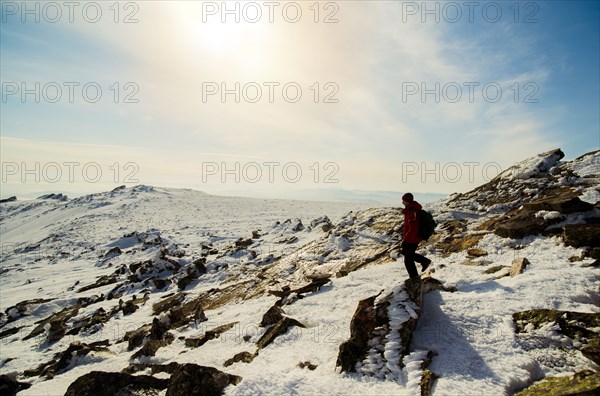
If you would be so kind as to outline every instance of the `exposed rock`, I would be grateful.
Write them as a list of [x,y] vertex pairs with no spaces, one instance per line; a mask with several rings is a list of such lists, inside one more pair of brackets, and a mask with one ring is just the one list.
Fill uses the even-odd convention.
[[64,308],[64,309],[38,322],[38,326],[33,329],[30,334],[22,339],[25,340],[38,336],[46,331],[46,325],[50,325],[50,331],[48,335],[48,340],[56,341],[65,335],[66,327],[65,323],[70,319],[78,314],[80,306],[76,304],[76,305]]
[[113,246],[105,255],[104,258],[106,259],[115,257],[122,254],[122,250],[117,246]]
[[471,257],[479,257],[486,256],[488,253],[484,250],[476,248],[472,248],[474,249],[468,249],[467,251],[467,255]]
[[503,269],[503,268],[507,268],[507,267],[500,265],[496,266],[494,266],[489,268],[484,271],[484,274],[493,274]]
[[4,324],[0,325],[0,328],[7,324],[12,322],[20,318],[29,314],[31,306],[38,305],[55,300],[51,298],[52,299],[37,299],[25,300],[20,302],[13,306],[7,308],[5,311],[7,317],[7,321]]
[[13,327],[8,329],[7,329],[0,332],[0,339],[2,339],[11,335],[18,333],[20,328],[18,327]]
[[513,277],[519,274],[521,274],[530,263],[528,259],[526,258],[518,258],[513,260],[510,271],[510,276]]
[[600,372],[594,372],[590,370],[585,370],[574,374],[573,376],[547,377],[524,390],[515,394],[515,396],[594,396],[600,394]]
[[264,314],[262,320],[260,324],[261,327],[264,327],[276,324],[278,322],[283,319],[285,313],[279,305],[275,304]]
[[257,343],[257,348],[262,349],[269,345],[276,338],[280,335],[285,334],[289,327],[296,326],[303,328],[306,328],[303,324],[292,318],[288,317],[285,317],[268,329],[259,340]]
[[196,270],[199,274],[205,274],[207,271],[206,263],[206,259],[204,256],[193,261],[192,265],[193,264]]
[[110,344],[108,340],[96,342],[95,343],[87,344],[76,341],[70,344],[68,348],[62,352],[56,354],[52,360],[41,365],[34,369],[24,371],[24,376],[45,376],[50,379],[51,378],[68,368],[71,364],[73,358],[84,356],[92,352],[111,352],[107,347]]
[[91,315],[82,319],[76,320],[71,329],[66,332],[67,335],[75,335],[79,334],[79,332],[88,330],[105,323],[111,318],[111,314],[107,313],[102,307],[97,310]]
[[69,198],[65,195],[64,195],[61,193],[55,194],[57,193],[53,193],[49,194],[43,195],[37,198],[37,199],[48,200],[50,199],[60,201],[67,201],[68,199]]
[[97,281],[90,285],[85,286],[77,290],[77,293],[79,293],[94,289],[100,287],[116,283],[117,281],[116,277],[114,276],[101,276]]
[[170,284],[170,281],[165,279],[155,277],[150,279],[150,281],[152,281],[154,285],[157,290],[161,290],[163,289]]
[[215,338],[219,338],[221,334],[226,332],[233,328],[233,327],[240,322],[235,322],[220,326],[214,329],[206,331],[204,335],[200,337],[196,338],[189,338],[185,339],[186,346],[191,347],[198,347],[203,345],[207,342]]
[[117,372],[109,372],[93,371],[76,379],[67,389],[65,396],[113,396],[118,394],[125,395],[137,394],[141,391],[164,390],[169,386],[170,379],[159,379],[151,376],[143,375],[133,375]]
[[527,326],[531,324],[535,330],[548,323],[557,323],[560,329],[559,332],[575,341],[574,345],[581,350],[583,355],[599,364],[598,358],[598,354],[600,343],[600,335],[597,331],[600,326],[600,315],[594,313],[590,313],[563,311],[544,309],[536,309],[532,310],[519,312],[513,314],[513,320],[516,326],[516,333],[527,333]]
[[31,384],[19,382],[12,378],[7,375],[0,375],[0,394],[8,396],[12,396],[16,395],[19,391],[30,388]]
[[431,390],[435,381],[438,377],[437,375],[428,369],[433,359],[436,355],[438,354],[432,351],[429,351],[425,360],[421,363],[421,368],[423,371],[422,377],[420,383],[421,396],[431,396]]
[[252,231],[252,239],[259,239],[261,237],[260,230],[256,230]]
[[131,359],[136,359],[143,356],[154,356],[158,349],[171,344],[174,340],[174,336],[168,332],[163,339],[149,339],[144,345],[144,346],[131,356]]
[[211,367],[200,366],[195,364],[185,364],[179,366],[171,376],[169,385],[165,396],[218,396],[223,394],[225,388],[231,384],[236,385],[243,379],[238,376],[227,374]]
[[313,364],[309,361],[304,361],[306,362],[301,362],[297,364],[297,367],[302,368],[306,368],[312,371],[314,371],[318,366]]
[[169,310],[170,309],[180,304],[185,299],[185,295],[181,293],[178,293],[171,296],[168,296],[161,301],[153,305],[153,315],[158,315]]
[[598,336],[591,338],[587,345],[581,348],[581,353],[587,358],[593,361],[598,365],[600,365],[600,334]]
[[593,248],[600,247],[600,224],[573,224],[569,225],[565,225],[563,237],[566,245],[577,247],[581,247],[588,246]]
[[11,196],[11,197],[4,199],[0,199],[0,203],[4,203],[13,202],[17,200],[17,197],[15,196]]
[[142,326],[135,330],[129,331],[126,332],[123,341],[128,341],[128,350],[131,351],[137,347],[141,346],[145,338],[149,336],[152,328],[152,324],[147,324]]
[[[360,301],[351,322],[350,328],[351,334],[350,339],[340,345],[336,366],[341,367],[342,371],[354,372],[358,363],[363,363],[372,359],[367,359],[368,352],[375,359],[402,367],[402,359],[408,352],[413,333],[416,328],[418,316],[416,312],[422,304],[423,282],[419,279],[408,279],[401,288],[395,290],[374,304],[378,295]],[[387,338],[393,339],[396,346],[390,353],[372,349],[372,345],[380,343]],[[393,318],[389,317],[388,310],[391,306],[395,313]],[[366,375],[373,375],[373,373],[361,368],[361,372]]]
[[226,367],[230,366],[237,362],[250,363],[253,361],[257,354],[253,354],[249,352],[244,351],[237,354],[232,358],[227,360],[223,365]]

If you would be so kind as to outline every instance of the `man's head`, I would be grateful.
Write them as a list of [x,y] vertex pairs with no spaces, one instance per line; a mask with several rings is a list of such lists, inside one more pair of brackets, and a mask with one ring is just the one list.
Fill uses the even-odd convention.
[[413,202],[414,198],[414,197],[411,193],[407,193],[402,196],[402,201],[405,206],[410,203]]

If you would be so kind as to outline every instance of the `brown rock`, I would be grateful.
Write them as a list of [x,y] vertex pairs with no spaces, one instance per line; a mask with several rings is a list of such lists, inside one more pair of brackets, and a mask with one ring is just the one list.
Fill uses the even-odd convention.
[[513,277],[523,272],[526,266],[528,266],[530,263],[527,258],[518,258],[514,260],[513,260],[510,272],[510,276]]

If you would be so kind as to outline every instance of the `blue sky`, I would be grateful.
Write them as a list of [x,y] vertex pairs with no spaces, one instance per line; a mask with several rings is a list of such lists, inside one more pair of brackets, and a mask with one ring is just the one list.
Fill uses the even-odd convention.
[[[600,147],[599,61],[600,1],[476,2],[471,21],[465,2],[427,2],[428,10],[439,10],[438,19],[423,9],[423,2],[381,1],[320,2],[317,23],[314,2],[278,2],[271,23],[264,2],[227,2],[241,11],[239,24],[228,14],[222,23],[221,2],[120,2],[117,16],[112,2],[99,2],[102,14],[94,24],[89,2],[80,2],[69,23],[67,9],[57,2],[63,17],[52,23],[56,11],[45,2],[28,2],[29,9],[39,8],[40,22],[31,14],[23,15],[22,2],[3,2],[0,30],[2,95],[1,110],[2,197],[14,195],[28,196],[47,191],[67,192],[73,195],[105,190],[123,183],[194,188],[214,193],[244,193],[267,196],[299,196],[300,191],[333,189],[448,193],[472,189],[516,161],[559,146],[570,159]],[[229,93],[222,102],[219,94],[203,96],[209,86],[232,89],[240,83],[240,104]],[[86,83],[103,91],[97,103],[88,103],[80,90]],[[286,84],[303,90],[297,103],[289,103],[281,88]],[[21,87],[33,88],[40,83],[40,103],[36,103],[32,94],[21,97]],[[98,179],[81,171],[88,164],[103,174]],[[58,103],[48,103],[55,93],[52,83],[62,88]],[[421,96],[421,88],[434,89],[439,86],[438,103],[433,93]],[[79,163],[70,181],[65,163]],[[263,91],[258,103],[249,103],[254,94],[256,85]],[[72,104],[65,83],[75,83]],[[302,16],[291,24],[298,3]],[[250,23],[256,9],[263,13],[259,20]],[[273,84],[273,104],[268,100],[269,84]],[[124,103],[127,94],[138,103]],[[138,22],[123,23],[127,15]],[[469,86],[473,87],[473,101],[469,100]],[[328,95],[338,103],[324,103]],[[326,16],[338,22],[323,23]],[[499,91],[503,97],[491,101]]]

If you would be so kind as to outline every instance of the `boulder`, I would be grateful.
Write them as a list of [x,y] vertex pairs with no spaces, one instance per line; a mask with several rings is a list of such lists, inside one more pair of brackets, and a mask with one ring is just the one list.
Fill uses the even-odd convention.
[[31,384],[19,382],[12,378],[7,375],[0,375],[0,394],[8,396],[13,396],[22,390],[30,388]]
[[137,392],[144,391],[148,392],[162,390],[166,389],[169,385],[170,379],[160,379],[146,375],[134,375],[118,372],[109,372],[93,371],[76,379],[67,389],[65,396],[113,396],[119,394],[125,395],[138,394]]
[[243,379],[238,376],[228,374],[211,367],[200,366],[195,364],[184,364],[179,366],[171,376],[169,385],[165,396],[219,396],[223,394],[226,387],[231,384],[236,385]]

